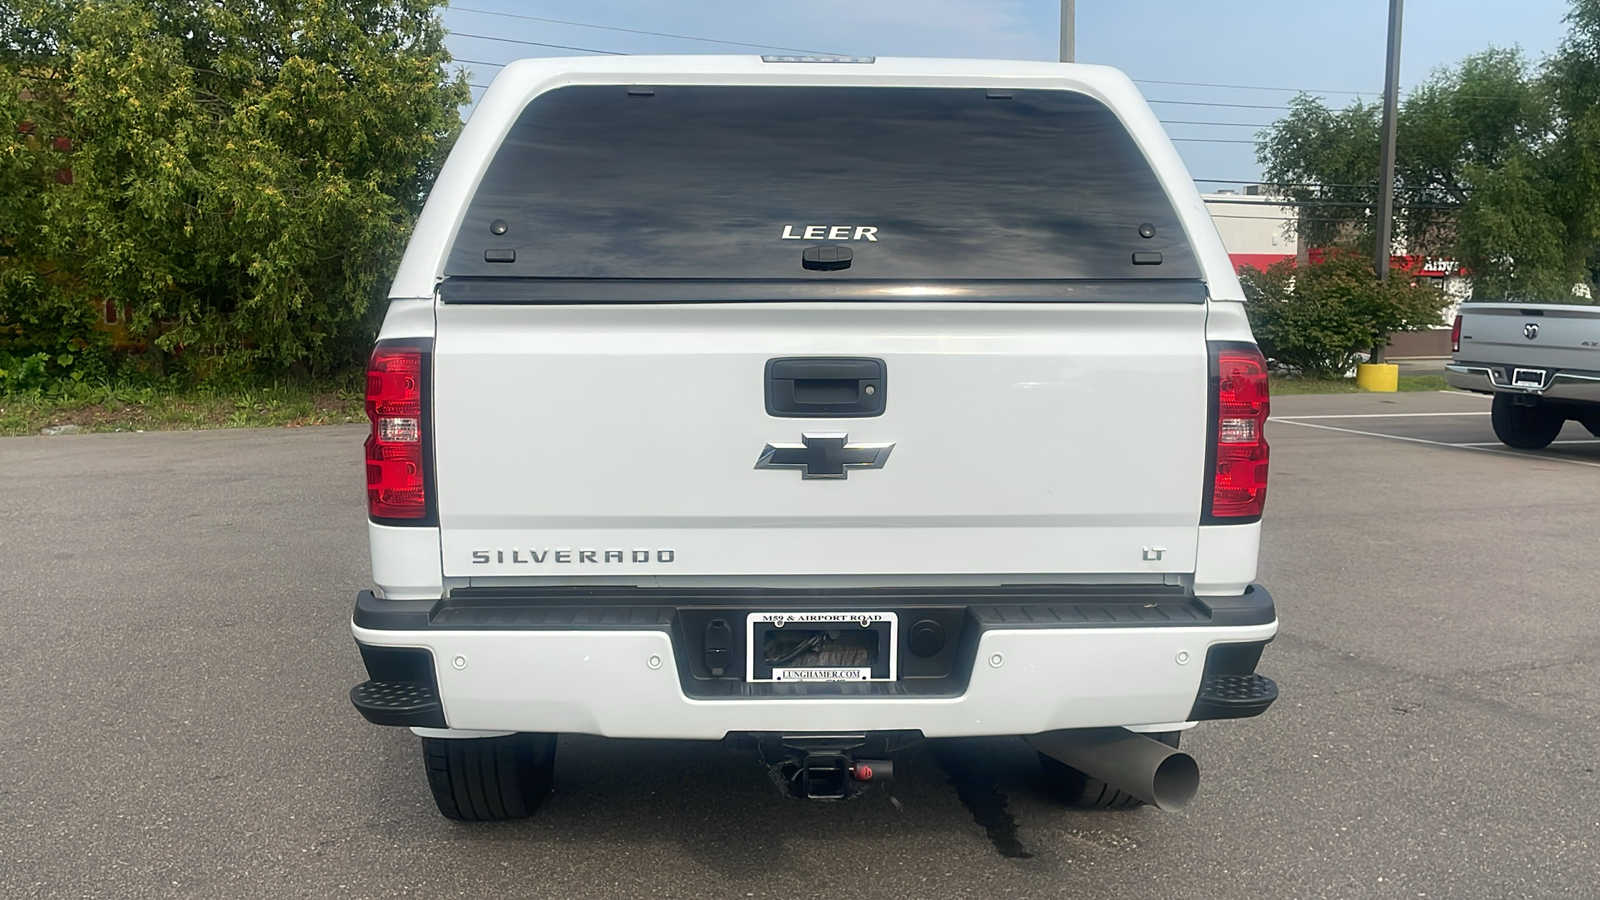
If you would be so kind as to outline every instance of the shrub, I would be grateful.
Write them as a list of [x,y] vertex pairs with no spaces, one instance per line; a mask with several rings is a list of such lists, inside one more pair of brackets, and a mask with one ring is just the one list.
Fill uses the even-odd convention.
[[[354,365],[372,333],[388,280],[440,161],[460,126],[459,108],[470,96],[462,75],[449,76],[436,0],[287,0],[271,3],[170,3],[159,0],[83,3],[72,0],[18,0],[0,19],[0,289],[15,341],[38,345],[62,375],[78,363],[57,361],[93,346],[97,335],[82,333],[68,316],[38,314],[75,305],[91,314],[105,300],[129,311],[132,338],[158,355],[178,355],[188,373],[267,376],[293,370],[336,370]],[[62,274],[36,281],[25,295],[17,287],[45,271]]]
[[1240,274],[1246,297],[1246,311],[1258,342],[1269,360],[1295,373],[1312,377],[1340,377],[1367,354],[1380,354],[1392,333],[1424,329],[1441,323],[1441,313],[1450,300],[1440,291],[1427,285],[1417,285],[1401,273],[1394,273],[1386,284],[1377,281],[1371,261],[1350,252],[1332,252],[1321,262],[1302,268],[1289,259],[1262,270],[1247,268]]
[[108,335],[95,327],[95,308],[67,285],[29,269],[0,265],[0,394],[38,388],[55,381],[99,377],[107,374],[110,343]]

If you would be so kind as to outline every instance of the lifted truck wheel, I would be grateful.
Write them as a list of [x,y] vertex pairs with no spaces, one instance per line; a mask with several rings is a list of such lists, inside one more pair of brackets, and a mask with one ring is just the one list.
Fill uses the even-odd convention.
[[[1046,754],[1038,753],[1039,761],[1051,793],[1064,804],[1072,808],[1093,809],[1128,809],[1144,805],[1142,801]],[[1179,747],[1181,732],[1152,733],[1148,736],[1175,749]]]
[[1494,395],[1491,411],[1491,423],[1497,438],[1503,443],[1516,449],[1533,450],[1542,449],[1549,445],[1561,431],[1565,421],[1564,416],[1537,400],[1530,405],[1525,405],[1527,399],[1504,393],[1498,393]]
[[448,818],[465,821],[502,821],[529,817],[549,792],[553,782],[556,735],[523,733],[489,738],[422,738],[423,755],[430,787],[439,811]]

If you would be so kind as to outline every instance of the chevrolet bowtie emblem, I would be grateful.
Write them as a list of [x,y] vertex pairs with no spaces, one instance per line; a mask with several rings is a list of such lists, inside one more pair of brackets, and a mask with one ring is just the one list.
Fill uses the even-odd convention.
[[756,464],[756,469],[799,469],[804,479],[846,479],[851,469],[882,468],[895,445],[893,442],[875,443],[849,443],[847,433],[807,433],[802,435],[802,443],[779,443],[766,446]]

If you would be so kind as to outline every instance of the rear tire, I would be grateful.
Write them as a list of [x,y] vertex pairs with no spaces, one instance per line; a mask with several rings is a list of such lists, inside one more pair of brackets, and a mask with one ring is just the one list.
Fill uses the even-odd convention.
[[523,733],[489,738],[422,738],[424,761],[430,788],[440,813],[448,818],[464,821],[503,821],[524,818],[532,814],[549,792],[553,783],[556,735]]
[[[1051,792],[1058,800],[1069,807],[1087,809],[1129,809],[1144,805],[1142,801],[1052,757],[1039,753],[1040,764]],[[1179,747],[1181,732],[1150,733],[1148,736],[1175,749]]]
[[1595,437],[1600,438],[1600,414],[1592,414],[1581,421],[1586,430]]
[[1546,448],[1561,431],[1566,418],[1542,403],[1531,406],[1518,405],[1514,402],[1516,398],[1509,394],[1499,393],[1494,395],[1491,411],[1491,424],[1498,439],[1506,445],[1517,449],[1536,450]]

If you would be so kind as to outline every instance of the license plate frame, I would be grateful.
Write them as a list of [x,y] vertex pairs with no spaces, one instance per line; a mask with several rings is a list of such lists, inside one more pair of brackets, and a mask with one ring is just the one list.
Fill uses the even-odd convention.
[[1537,368],[1513,368],[1512,385],[1518,387],[1543,389],[1545,385],[1547,374],[1546,370]]
[[[824,684],[890,682],[898,680],[898,615],[889,611],[762,611],[748,613],[746,617],[746,680],[751,683]],[[764,653],[768,631],[783,628],[797,629],[804,632],[828,631],[873,633],[878,637],[875,657],[869,665],[807,665],[793,666],[767,663]]]

